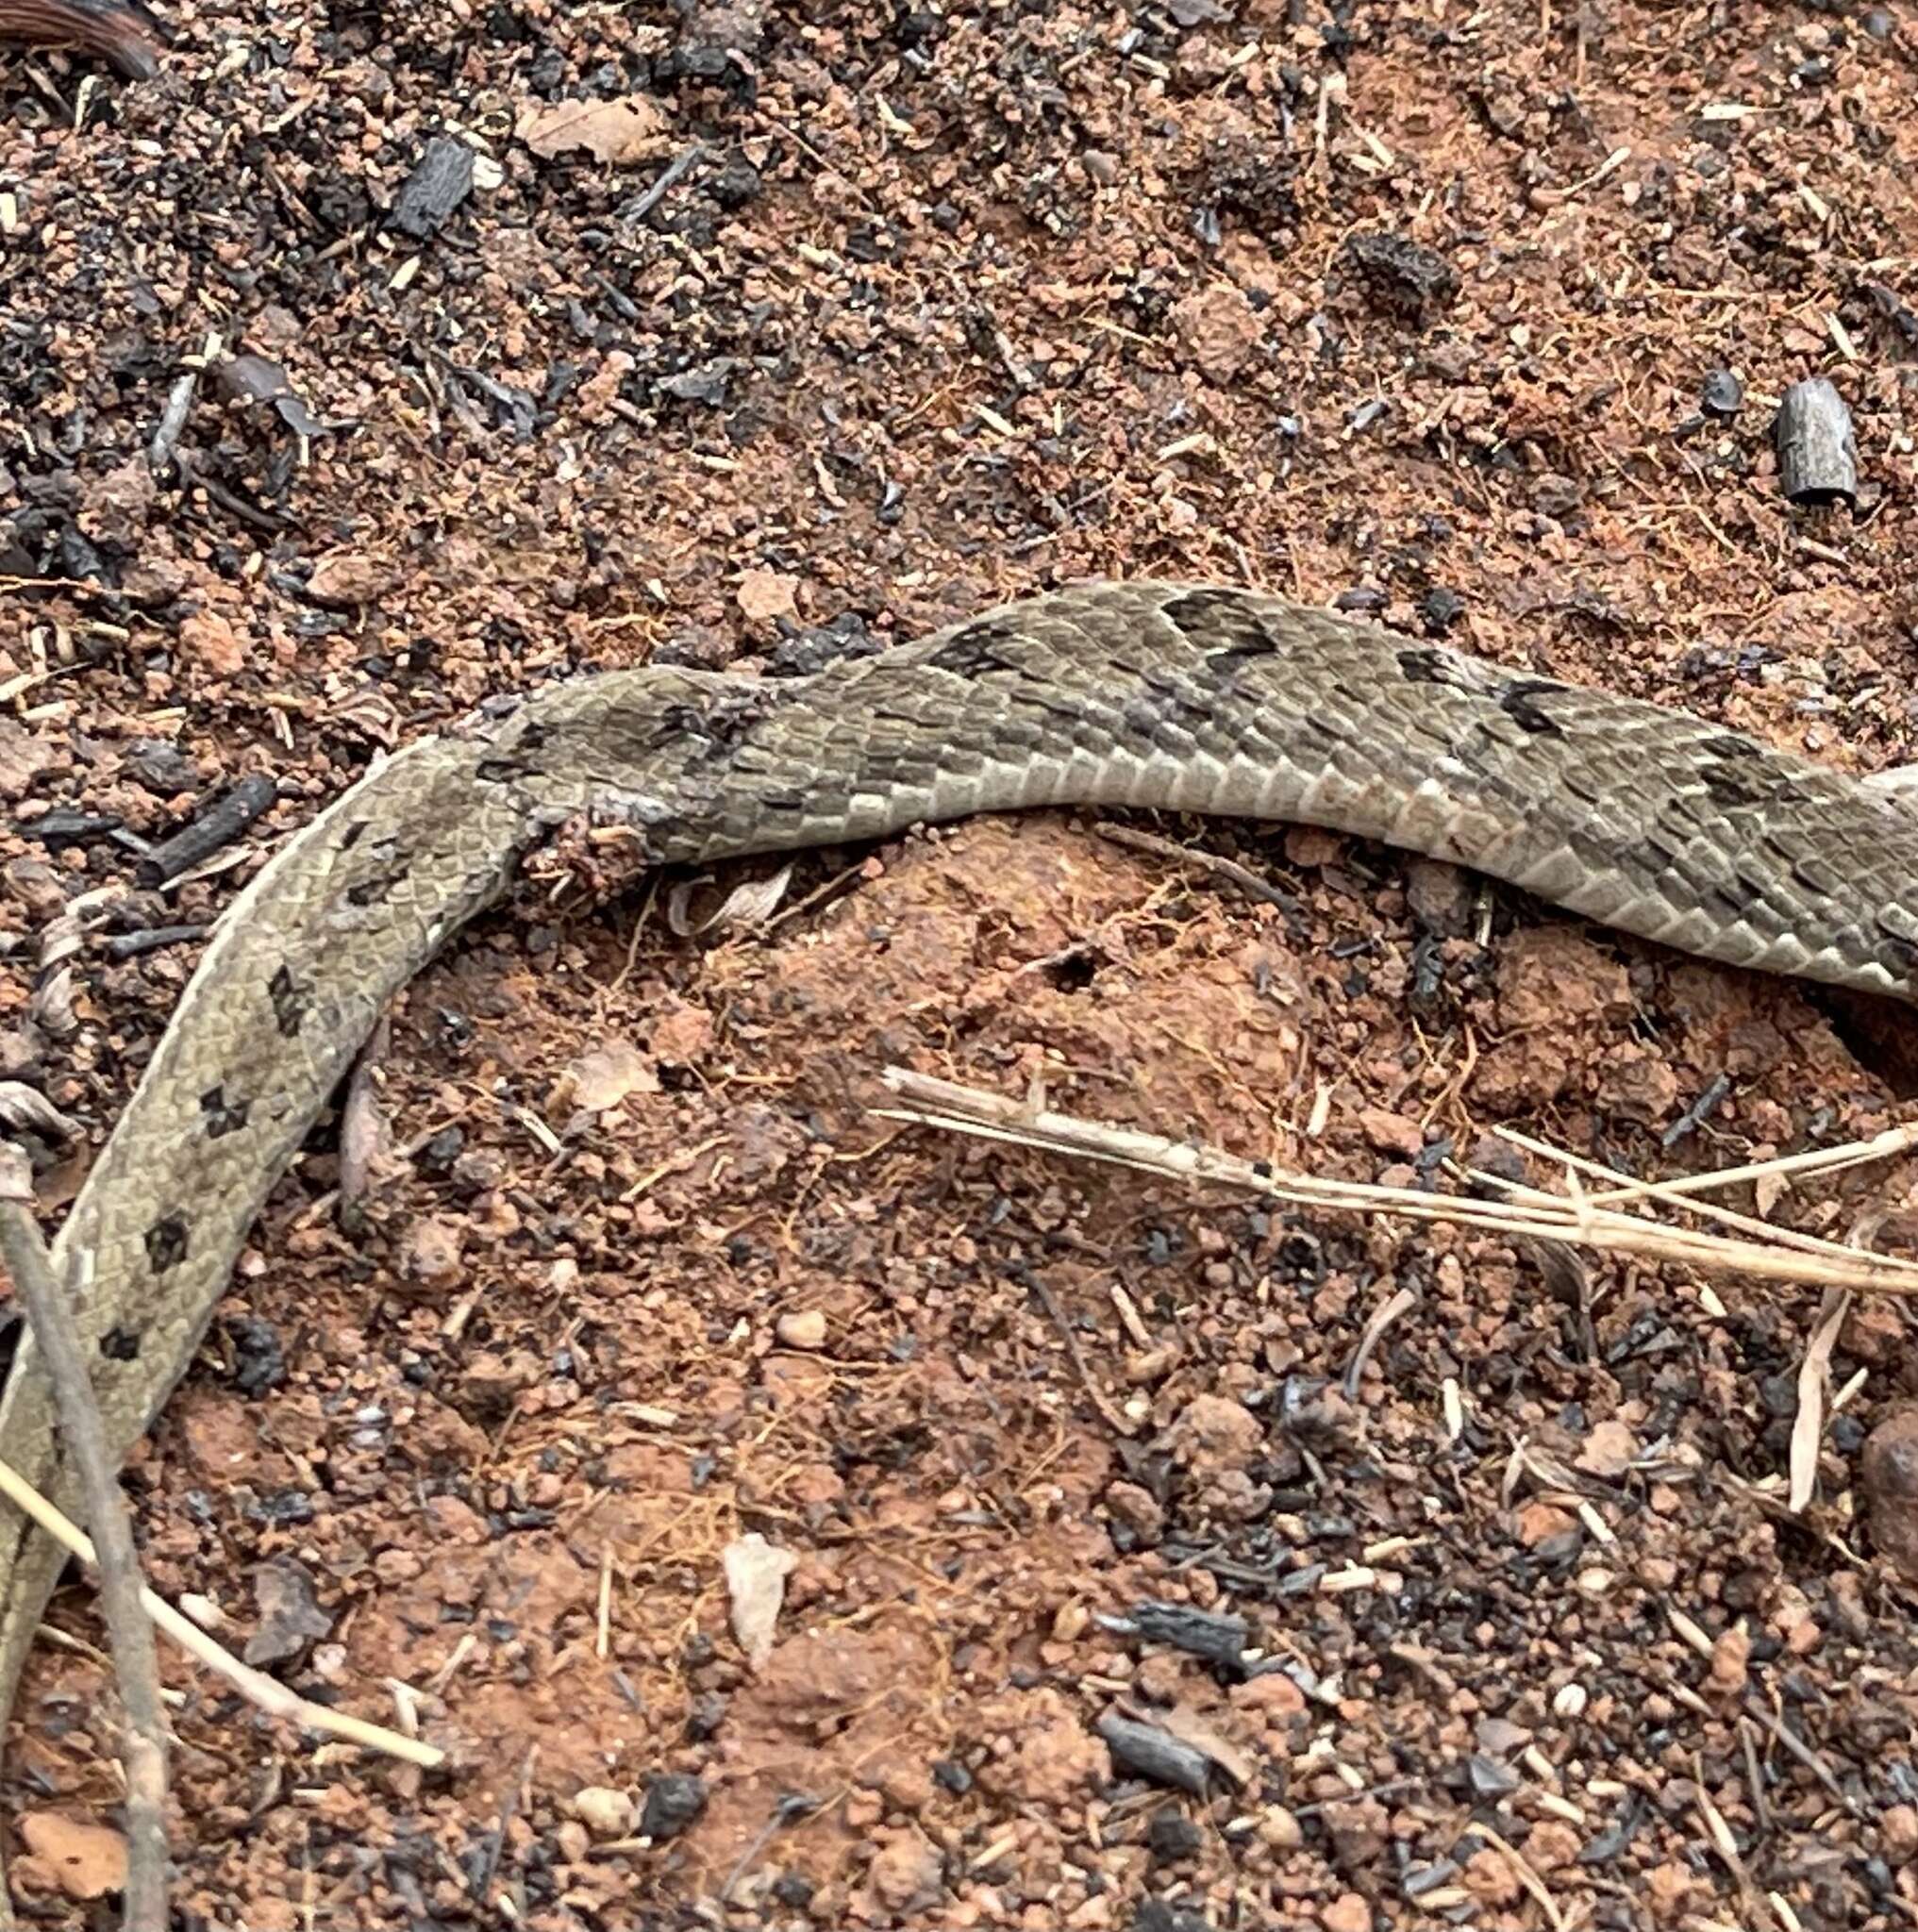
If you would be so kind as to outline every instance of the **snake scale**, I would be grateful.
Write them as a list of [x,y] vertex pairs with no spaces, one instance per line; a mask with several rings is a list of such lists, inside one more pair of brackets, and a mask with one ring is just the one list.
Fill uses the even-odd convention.
[[[1869,785],[1677,711],[1509,670],[1366,624],[1243,590],[1136,581],[1081,586],[1004,607],[912,642],[806,677],[764,680],[658,667],[560,681],[499,716],[411,746],[364,777],[283,847],[225,915],[135,1093],[60,1229],[53,1253],[98,1359],[97,1389],[116,1457],[148,1428],[196,1349],[252,1222],[389,1000],[465,922],[504,891],[524,854],[569,816],[631,827],[649,863],[694,861],[879,838],[919,822],[1055,804],[1149,807],[1318,824],[1469,866],[1619,929],[1718,960],[1912,998],[1918,986],[1918,824]],[[5,1710],[60,1562],[57,1550],[0,1505],[0,1712]],[[0,1406],[0,1454],[72,1510],[42,1368],[27,1337]]]

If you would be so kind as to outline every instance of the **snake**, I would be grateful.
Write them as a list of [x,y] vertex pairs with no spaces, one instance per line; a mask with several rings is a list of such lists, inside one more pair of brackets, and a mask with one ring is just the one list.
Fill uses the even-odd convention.
[[[1872,784],[1681,710],[1525,672],[1359,619],[1234,586],[1147,580],[1070,585],[802,676],[758,676],[656,665],[563,678],[411,744],[372,769],[284,843],[225,911],[133,1093],[69,1209],[51,1252],[91,1357],[110,1455],[122,1463],[192,1360],[253,1222],[392,1000],[464,924],[506,894],[525,856],[566,824],[625,827],[646,867],[883,840],[919,824],[1046,806],[1140,808],[1316,825],[1469,868],[1616,930],[1712,960],[1909,999],[1918,997],[1918,820]],[[25,1334],[0,1405],[0,1455],[71,1514],[79,1505],[38,1348]],[[7,1709],[64,1556],[8,1505],[0,1505],[0,1713]]]

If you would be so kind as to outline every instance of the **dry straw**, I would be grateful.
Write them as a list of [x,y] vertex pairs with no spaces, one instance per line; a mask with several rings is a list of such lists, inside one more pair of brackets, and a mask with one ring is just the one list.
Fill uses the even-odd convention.
[[[1863,1292],[1918,1295],[1918,1262],[1865,1252],[1695,1198],[1722,1187],[1789,1174],[1799,1178],[1895,1155],[1918,1145],[1918,1126],[1897,1127],[1865,1141],[1664,1183],[1639,1181],[1509,1129],[1501,1137],[1562,1172],[1566,1191],[1557,1193],[1447,1163],[1453,1176],[1488,1189],[1488,1196],[1450,1195],[1276,1171],[1208,1146],[1091,1122],[1051,1110],[1037,1094],[1026,1103],[892,1066],[882,1075],[898,1105],[876,1111],[889,1118],[1186,1179],[1248,1190],[1295,1205],[1345,1213],[1440,1222],[1757,1280],[1806,1283]],[[1655,1208],[1711,1222],[1728,1234],[1654,1217]],[[1588,1191],[1586,1178],[1603,1183],[1603,1191]]]

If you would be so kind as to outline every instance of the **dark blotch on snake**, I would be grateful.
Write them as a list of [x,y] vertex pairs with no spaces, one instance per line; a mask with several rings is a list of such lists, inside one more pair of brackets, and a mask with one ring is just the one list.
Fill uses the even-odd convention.
[[1721,760],[1700,767],[1699,776],[1712,804],[1723,811],[1779,802],[1795,795],[1795,788],[1776,777],[1761,764],[1743,764]]
[[514,728],[509,727],[498,734],[505,741],[499,752],[480,759],[475,767],[476,778],[489,783],[511,783],[535,774],[539,768],[537,760],[528,755],[537,753],[545,746],[551,734],[546,727],[536,721],[527,721]]
[[249,1117],[250,1104],[243,1101],[232,1103],[225,1098],[223,1086],[216,1086],[201,1094],[199,1102],[208,1139],[219,1139],[244,1126]]
[[275,1014],[277,1030],[284,1039],[297,1036],[310,1002],[310,990],[299,984],[287,965],[281,963],[269,981],[268,991]]
[[650,737],[651,749],[675,751],[684,757],[689,770],[726,762],[749,735],[754,725],[775,708],[776,696],[756,691],[723,692],[706,704],[678,703],[662,708],[659,727]]
[[1539,702],[1542,697],[1562,691],[1567,688],[1556,681],[1541,679],[1520,679],[1508,682],[1498,689],[1497,697],[1501,708],[1526,733],[1564,737],[1563,727],[1545,712]]
[[1222,646],[1207,650],[1207,663],[1226,670],[1235,661],[1274,655],[1281,649],[1280,641],[1262,614],[1233,591],[1199,589],[1166,604],[1164,615],[1191,634],[1224,641]]
[[968,624],[958,630],[926,660],[928,664],[966,678],[976,678],[996,671],[1017,670],[1017,665],[1004,654],[1018,643],[1019,631],[1001,621],[989,619]]
[[162,1274],[187,1257],[189,1250],[190,1228],[186,1219],[178,1213],[172,1213],[156,1222],[145,1233],[144,1241],[149,1266],[155,1274]]
[[137,1360],[140,1353],[141,1338],[138,1332],[115,1325],[102,1335],[98,1345],[101,1354],[109,1359],[120,1361]]
[[1453,661],[1444,652],[1424,648],[1407,648],[1398,652],[1398,662],[1402,674],[1409,682],[1442,684],[1456,683]]
[[409,868],[402,863],[347,888],[344,894],[346,901],[355,908],[364,908],[383,901],[394,888],[409,876]]

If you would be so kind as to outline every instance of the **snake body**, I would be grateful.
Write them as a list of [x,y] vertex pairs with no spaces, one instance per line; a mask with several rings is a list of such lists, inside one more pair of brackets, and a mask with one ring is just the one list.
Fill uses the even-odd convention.
[[[659,667],[585,677],[545,688],[507,715],[412,746],[361,780],[285,845],[225,915],[135,1092],[58,1233],[54,1255],[92,1346],[111,1452],[122,1458],[151,1424],[193,1354],[259,1209],[390,999],[470,917],[502,893],[525,852],[572,814],[631,827],[650,862],[692,861],[883,837],[917,822],[1062,803],[1147,807],[1319,824],[1467,865],[1616,928],[1711,958],[1912,998],[1918,980],[1918,825],[1866,785],[1680,712],[1511,671],[1375,626],[1243,590],[1141,581],[1086,586],[1004,607],[910,643],[804,678],[760,680]],[[6,1710],[61,1557],[0,1505],[0,1713]],[[0,1406],[0,1454],[70,1510],[75,1504],[37,1351],[26,1338]]]

